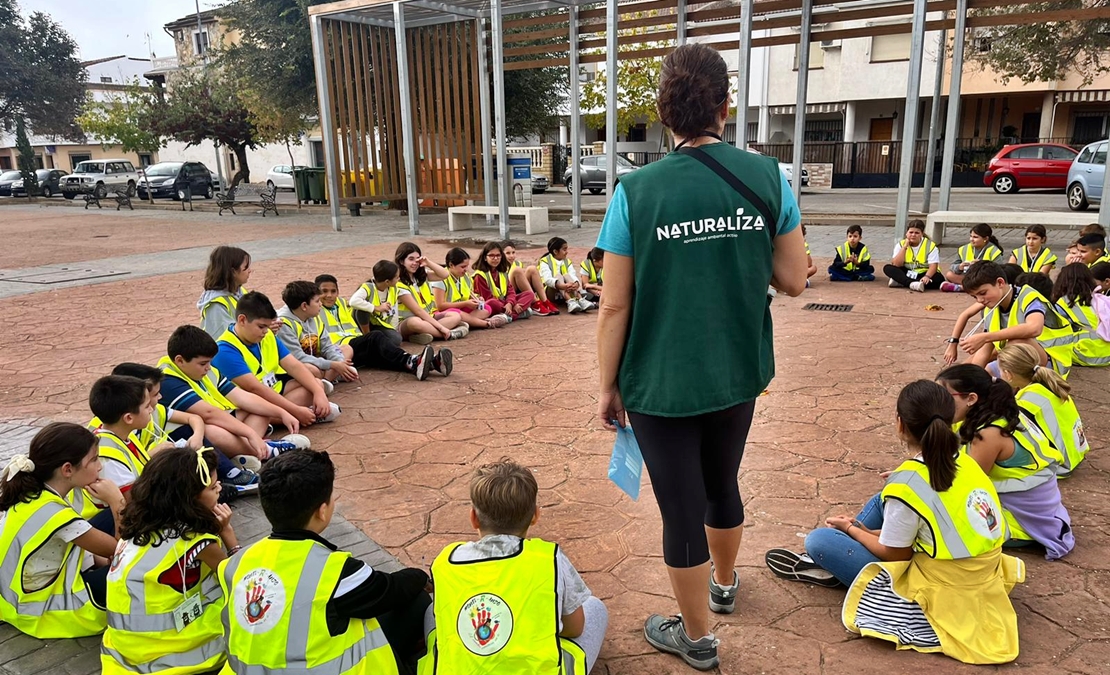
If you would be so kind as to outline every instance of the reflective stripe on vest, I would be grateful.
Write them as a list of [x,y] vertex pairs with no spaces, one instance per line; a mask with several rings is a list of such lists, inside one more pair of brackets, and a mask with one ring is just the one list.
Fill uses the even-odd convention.
[[914,548],[936,559],[962,559],[974,557],[998,548],[1006,538],[1003,513],[995,490],[989,478],[972,458],[964,453],[958,453],[955,478],[948,490],[938,494],[930,485],[928,468],[919,459],[905,462],[889,476],[881,494],[883,500],[897,498],[908,506],[929,525],[933,536],[932,550],[926,550],[923,541],[915,541]]
[[[283,324],[293,330],[297,341],[301,344],[303,349],[303,336],[305,332],[305,328],[304,323],[298,320],[287,317],[279,317]],[[311,334],[319,336],[323,335],[326,328],[323,320],[318,316],[309,320],[312,330]],[[322,351],[321,354],[308,354],[311,356],[322,356]],[[318,347],[322,350],[319,346],[319,338],[317,342]]]
[[[276,337],[272,331],[267,331],[259,345],[261,362],[231,329],[227,329],[221,336],[217,342],[227,343],[236,348],[240,353],[247,367],[258,380],[280,394],[284,384],[275,377],[279,374],[284,374],[284,370],[280,367]],[[272,379],[272,383],[267,381]]]
[[1075,343],[1073,351],[1073,363],[1085,366],[1101,366],[1110,365],[1110,343],[1103,339],[1097,332],[1099,319],[1094,309],[1090,305],[1069,304],[1069,298],[1063,297],[1056,302],[1055,307],[1060,314],[1071,323],[1074,334]]
[[569,274],[571,268],[573,264],[568,257],[560,261],[554,258],[553,254],[549,253],[541,258],[537,264],[537,268],[541,267],[545,264],[547,264],[553,275],[557,277]]
[[1033,383],[1023,388],[1017,394],[1016,399],[1022,410],[1032,417],[1038,427],[1046,436],[1054,451],[1053,456],[1057,458],[1056,475],[1067,475],[1081,462],[1089,450],[1089,446],[1085,436],[1079,414],[1072,399],[1061,401],[1042,385]]
[[123,464],[129,470],[137,475],[141,474],[142,470],[149,461],[149,456],[141,446],[137,446],[139,451],[137,456],[127,444],[115,434],[103,428],[94,431],[99,443],[98,453],[101,459],[107,459]]
[[[987,332],[993,332],[1023,324],[1026,311],[1031,303],[1039,300],[1045,308],[1044,326],[1037,340],[1040,345],[1052,358],[1052,366],[1061,376],[1066,377],[1073,362],[1072,354],[1075,338],[1070,325],[1057,312],[1054,305],[1031,286],[1013,286],[1015,296],[1011,302],[1005,325],[1002,324],[1002,313],[999,307],[984,310],[987,314]],[[1000,350],[1005,346],[1005,342],[997,341],[993,345]]]
[[465,301],[471,299],[473,294],[472,281],[466,276],[456,278],[449,274],[445,280],[446,291],[445,296],[445,302],[451,303]]
[[961,262],[976,261],[981,260],[992,261],[998,258],[1002,253],[1001,249],[989,242],[983,249],[976,251],[970,243],[960,247],[958,254]]
[[[391,309],[389,313],[373,312],[369,313],[371,324],[396,330],[398,323],[398,314],[404,308],[398,307],[397,294],[397,288],[399,284],[390,287],[383,298],[377,286],[367,283],[362,285],[362,289],[366,292],[368,300],[375,306],[380,306],[386,303],[390,305]],[[421,302],[418,295],[416,301]]]
[[494,272],[490,271],[477,271],[476,274],[485,280],[490,290],[491,294],[495,299],[502,300],[507,296],[507,275],[498,273],[498,280],[500,282],[495,284],[492,278]]
[[1040,268],[1046,265],[1055,263],[1057,258],[1049,248],[1043,247],[1039,250],[1036,256],[1030,257],[1027,246],[1023,246],[1011,252],[1025,272],[1039,272]]
[[357,322],[353,319],[353,314],[346,300],[337,297],[336,306],[332,309],[323,306],[320,316],[323,322],[325,330],[330,340],[335,344],[344,344],[361,335]]
[[214,367],[210,367],[209,371],[201,381],[196,381],[188,376],[167,356],[160,359],[157,365],[163,372],[166,377],[178,379],[185,383],[190,389],[195,394],[204,402],[220,410],[229,411],[235,410],[236,406],[220,392],[218,384],[220,379],[219,371]]
[[925,237],[920,245],[915,249],[907,244],[907,240],[903,240],[899,243],[901,247],[906,247],[905,268],[921,273],[927,271],[930,264],[927,259],[937,248],[934,242]]
[[523,263],[517,260],[510,264],[510,271],[517,269],[523,269],[524,267]]
[[580,270],[587,278],[587,282],[593,284],[603,283],[604,268],[599,273],[595,267],[592,260],[588,258],[580,265]]
[[107,579],[108,629],[104,636],[101,653],[104,673],[153,673],[178,668],[193,672],[202,672],[219,667],[223,662],[226,649],[220,615],[224,597],[215,573],[202,565],[201,577],[196,587],[186,592],[188,598],[199,598],[202,613],[180,632],[176,629],[175,612],[187,597],[159,581],[163,574],[176,568],[180,571],[179,560],[188,556],[203,542],[219,546],[221,541],[215,536],[205,534],[189,540],[175,539],[156,546],[139,546],[124,540],[117,549]]
[[281,672],[301,675],[397,675],[396,661],[387,639],[376,620],[351,619],[345,633],[335,637],[330,636],[327,625],[326,607],[337,587],[344,562],[351,557],[347,552],[333,552],[313,540],[283,541],[266,538],[221,563],[219,573],[220,583],[227,598],[221,617],[227,639],[230,669],[239,675],[276,675]]
[[201,310],[201,318],[203,323],[208,308],[213,304],[220,304],[227,310],[233,323],[236,319],[236,311],[238,300],[249,291],[245,287],[241,287],[237,295],[216,296],[208,301]]
[[[1021,492],[1031,489],[1051,480],[1055,474],[1049,455],[1048,440],[1034,424],[1026,422],[1009,436],[1015,445],[1015,453],[1020,446],[1031,456],[1028,464],[1015,467],[1004,467],[995,463],[988,474],[998,493]],[[1009,424],[1003,419],[998,419],[988,426],[998,427],[1005,434]]]
[[869,261],[870,257],[869,251],[866,245],[863,245],[858,255],[858,264],[850,263],[849,259],[852,254],[849,242],[845,242],[842,246],[837,247],[836,251],[844,265],[845,271],[854,271],[861,265]]
[[105,614],[92,604],[80,570],[84,553],[71,542],[67,543],[62,553],[59,572],[45,588],[29,591],[23,590],[23,570],[30,555],[44,546],[60,528],[81,518],[62,498],[45,488],[39,496],[28,502],[22,502],[8,509],[0,521],[0,551],[4,552],[0,566],[0,619],[30,636],[40,638],[72,638],[98,634],[105,628]]
[[422,308],[429,313],[434,313],[436,309],[436,301],[428,283],[418,284],[407,284],[399,282],[395,288],[402,288],[408,290]]
[[453,673],[550,673],[566,672],[558,631],[557,562],[557,545],[538,539],[521,540],[519,552],[500,558],[460,563],[451,563],[450,556],[461,544],[448,545],[432,564],[432,572],[438,586],[433,605],[437,629],[435,663],[438,672],[440,662],[451,665],[441,671]]
[[[169,434],[166,430],[168,422],[168,410],[165,405],[160,403],[155,406],[150,420],[145,428],[131,432],[128,437],[136,446],[144,451],[157,444],[166,440]],[[95,416],[87,423],[86,428],[94,432],[104,426],[99,417]]]

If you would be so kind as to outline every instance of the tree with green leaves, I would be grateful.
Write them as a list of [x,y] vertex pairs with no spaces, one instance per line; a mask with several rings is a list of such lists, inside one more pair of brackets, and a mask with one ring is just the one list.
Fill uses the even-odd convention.
[[[618,131],[625,131],[638,124],[651,124],[658,121],[657,92],[663,57],[649,57],[621,61],[618,68],[617,121]],[[582,108],[603,111],[584,115],[587,124],[592,128],[602,128],[607,122],[605,110],[608,73],[600,69],[595,78],[586,83],[582,91]],[[618,52],[626,52],[647,49],[675,47],[675,40],[665,40],[633,44],[618,41]],[[644,28],[619,29],[619,38],[641,37],[647,34]],[[630,14],[629,19],[633,19],[660,15],[658,11]],[[604,51],[598,48],[590,53],[600,54]]]
[[[89,97],[82,112],[77,118],[77,122],[86,134],[90,135],[105,148],[118,147],[126,152],[153,153],[164,147],[164,138],[152,130],[153,109],[157,104],[157,97],[155,93],[141,86],[138,81],[131,81],[122,93],[110,95],[105,101],[97,101]],[[148,191],[148,200],[153,204],[153,194]]]
[[37,164],[34,149],[29,139],[23,117],[17,117],[15,122],[16,132],[17,165],[22,177],[28,197],[34,197],[38,191],[38,186],[36,174]]
[[77,45],[70,35],[48,15],[35,11],[25,17],[15,0],[0,0],[0,111],[0,126],[10,129],[20,119],[38,135],[58,135],[70,138],[79,138],[81,134],[73,122],[85,100],[86,71],[77,57]]
[[[1027,83],[1062,79],[1069,74],[1080,74],[1085,84],[1090,84],[1095,77],[1110,71],[1110,61],[1106,58],[1110,50],[1110,19],[1091,19],[1087,20],[1041,22],[1036,24],[990,27],[975,29],[975,38],[985,41],[989,48],[970,50],[970,59],[991,68],[1006,82],[1013,77]],[[1001,15],[1025,13],[1041,14],[1054,11],[1102,8],[1108,6],[1107,0],[1065,0],[1061,2],[1043,2],[973,10],[974,15]]]

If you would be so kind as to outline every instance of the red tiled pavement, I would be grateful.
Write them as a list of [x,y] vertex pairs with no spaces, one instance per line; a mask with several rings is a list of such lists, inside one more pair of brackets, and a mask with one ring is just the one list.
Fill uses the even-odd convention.
[[[592,316],[562,316],[514,323],[450,345],[456,354],[455,374],[421,383],[401,374],[363,373],[362,385],[342,385],[334,395],[345,411],[337,423],[308,430],[315,448],[329,451],[339,467],[340,512],[407,564],[427,566],[444,545],[470,535],[467,518],[468,475],[473,465],[508,455],[534,469],[541,487],[542,517],[533,534],[558,541],[611,612],[610,630],[597,673],[690,673],[677,659],[655,653],[641,638],[642,621],[649,612],[675,612],[660,554],[660,523],[650,490],[633,503],[605,479],[612,438],[594,424],[596,373]],[[892,432],[894,397],[907,380],[932,377],[940,367],[941,342],[965,301],[963,297],[892,290],[881,283],[834,285],[822,281],[798,299],[781,298],[774,303],[778,375],[759,405],[740,479],[749,525],[739,559],[742,586],[736,615],[717,617],[723,673],[890,673],[937,667],[956,674],[973,670],[947,658],[897,652],[886,643],[851,638],[839,623],[841,592],[778,581],[762,566],[763,551],[774,546],[798,547],[805,532],[829,515],[853,510],[881,486],[877,473],[901,461]],[[195,319],[201,272],[126,281],[0,300],[7,329],[0,335],[0,403],[6,417],[85,420],[88,384],[122,360],[156,361],[173,327]],[[1025,673],[1110,673],[1107,603],[1110,599],[1107,451],[1109,396],[1106,371],[1079,370],[1072,379],[1093,447],[1087,464],[1062,486],[1076,528],[1078,547],[1065,561],[1050,563],[1028,554],[1029,581],[1012,594],[1021,620],[1022,654],[1016,665]],[[393,244],[259,262],[249,285],[277,299],[283,283],[327,271],[337,275],[345,292],[353,291],[379,257],[391,257]],[[676,345],[676,357],[695,358],[700,340],[723,339],[744,350],[740,337],[702,335],[694,318],[686,344]],[[803,312],[804,302],[849,302],[856,310],[843,314]],[[429,244],[425,252],[438,259],[446,247]],[[928,302],[944,305],[942,312],[925,312]],[[204,231],[194,241],[213,241]]]

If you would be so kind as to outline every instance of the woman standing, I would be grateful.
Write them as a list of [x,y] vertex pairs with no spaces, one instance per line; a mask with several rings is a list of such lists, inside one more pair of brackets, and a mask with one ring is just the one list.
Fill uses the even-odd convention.
[[[794,297],[805,289],[806,258],[797,204],[775,160],[734,148],[720,140],[730,108],[728,68],[718,52],[701,44],[676,48],[663,62],[658,97],[660,119],[673,133],[676,153],[624,177],[615,189],[597,245],[605,251],[606,281],[598,324],[598,354],[600,373],[599,419],[609,430],[626,423],[626,410],[637,435],[662,516],[664,558],[682,617],[650,616],[644,626],[645,639],[658,649],[681,656],[689,665],[705,671],[718,665],[716,638],[710,633],[709,611],[732,613],[739,581],[734,570],[745,518],[736,479],[756,400],[774,375],[771,314],[766,290],[769,284]],[[697,294],[674,282],[693,268],[707,271]]]

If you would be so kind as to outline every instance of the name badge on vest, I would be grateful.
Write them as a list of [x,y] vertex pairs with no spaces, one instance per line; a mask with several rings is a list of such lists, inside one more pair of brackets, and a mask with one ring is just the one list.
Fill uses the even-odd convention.
[[201,602],[201,596],[198,594],[187,599],[174,609],[174,621],[175,629],[180,633],[187,626],[201,617],[203,610]]
[[276,386],[278,381],[275,373],[271,372],[263,376],[262,382],[264,385],[272,389]]

